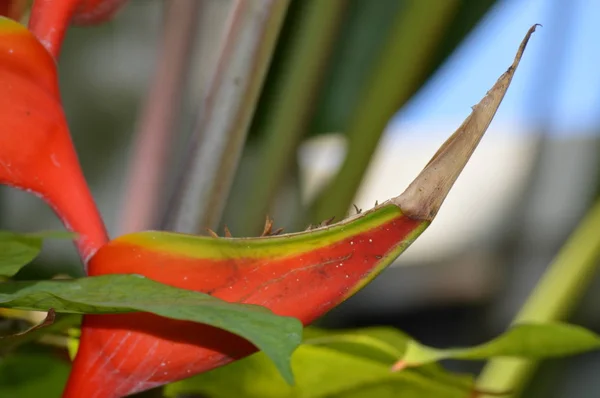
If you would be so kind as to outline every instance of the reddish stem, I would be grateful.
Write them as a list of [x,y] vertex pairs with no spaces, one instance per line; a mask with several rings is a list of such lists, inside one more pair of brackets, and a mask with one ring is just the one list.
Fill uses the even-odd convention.
[[58,58],[66,31],[75,12],[81,0],[34,0],[31,10],[29,25],[29,29],[33,32],[48,51],[56,58]]
[[29,28],[38,38],[43,45],[55,58],[59,57],[62,45],[66,31],[71,23],[82,25],[87,25],[100,23],[109,20],[119,9],[124,4],[126,0],[34,0],[31,11],[29,23]]

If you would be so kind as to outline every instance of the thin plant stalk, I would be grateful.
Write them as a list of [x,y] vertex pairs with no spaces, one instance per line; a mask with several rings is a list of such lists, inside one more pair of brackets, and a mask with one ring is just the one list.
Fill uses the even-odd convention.
[[313,203],[310,216],[312,222],[319,222],[334,216],[339,219],[344,217],[349,209],[379,141],[381,135],[390,119],[410,96],[420,78],[425,65],[431,60],[432,52],[458,8],[459,1],[425,1],[409,2],[406,10],[400,12],[377,65],[372,72],[364,93],[349,124],[347,154],[344,162],[335,178]]
[[263,114],[265,120],[252,127],[259,129],[263,137],[259,146],[257,157],[258,164],[253,174],[257,178],[249,195],[250,200],[245,200],[244,210],[238,213],[239,222],[243,233],[259,232],[257,228],[261,228],[272,201],[287,170],[296,159],[295,152],[297,145],[312,111],[324,71],[330,56],[331,50],[339,29],[340,21],[343,17],[347,0],[332,0],[325,2],[318,0],[310,0],[303,4],[296,22],[297,26],[282,51],[281,65],[271,83],[275,86],[275,90],[269,94]]
[[192,50],[199,14],[199,0],[180,0],[165,3],[165,20],[161,44],[157,58],[157,65],[151,87],[139,119],[133,147],[134,151],[127,178],[127,186],[122,205],[120,232],[127,233],[157,227],[162,196],[162,192],[166,177],[166,171],[172,148],[171,142],[176,138],[177,117],[183,95],[188,68],[192,57]]
[[191,233],[196,233],[216,226],[220,220],[246,139],[247,134],[280,31],[288,6],[289,0],[237,0],[234,5],[217,66],[207,94],[201,105],[196,128],[175,190],[161,225],[162,229]]
[[[600,200],[594,206],[580,224],[550,266],[512,323],[557,321],[566,319],[577,305],[596,274],[600,256]],[[483,370],[478,380],[478,387],[483,391],[489,391],[510,392],[516,396],[520,393],[537,368],[538,362],[529,360],[507,359],[502,358],[490,361]]]

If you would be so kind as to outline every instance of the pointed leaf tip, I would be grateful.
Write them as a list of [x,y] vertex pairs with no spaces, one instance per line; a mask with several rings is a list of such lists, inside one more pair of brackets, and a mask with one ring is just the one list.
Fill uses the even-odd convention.
[[535,24],[529,30],[520,45],[512,64],[505,73],[501,75],[495,84],[478,104],[474,106],[472,112],[451,137],[445,142],[418,176],[401,195],[391,201],[401,208],[402,212],[409,217],[416,219],[432,221],[453,185],[467,163],[491,122],[509,86],[529,40],[536,27],[541,25]]

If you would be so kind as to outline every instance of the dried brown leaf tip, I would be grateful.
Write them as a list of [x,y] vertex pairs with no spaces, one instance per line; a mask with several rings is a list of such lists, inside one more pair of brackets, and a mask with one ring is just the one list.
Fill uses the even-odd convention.
[[[42,322],[24,331],[9,335],[5,336],[0,336],[0,340],[4,339],[20,337],[35,331],[42,328],[49,326],[54,323],[56,317],[56,313],[54,309],[50,308],[47,313],[46,317],[42,321]],[[10,343],[7,344],[10,346]]]
[[[214,238],[218,238],[220,237],[217,232],[209,228],[206,228],[207,233],[212,237]],[[224,228],[224,237],[227,238],[231,238],[233,237],[227,225],[225,225]]]
[[267,214],[264,227],[261,236],[267,236],[271,235],[272,230],[274,222],[273,218],[272,220]]
[[332,224],[335,219],[335,216],[330,217],[330,218],[323,221],[319,224],[319,227],[328,226]]
[[215,238],[219,238],[218,234],[216,232],[209,228],[206,228],[207,233],[212,237]]
[[267,236],[273,236],[281,234],[283,232],[283,228],[279,228],[273,231],[274,220],[267,216],[266,219],[262,234],[260,236],[264,237]]
[[399,206],[405,215],[415,219],[430,221],[434,218],[450,190],[471,156],[491,122],[509,86],[529,40],[538,25],[534,25],[529,30],[520,45],[513,62],[506,72],[500,76],[496,83],[479,103],[472,108],[472,112],[451,137],[445,142],[418,176],[401,195],[391,200]]

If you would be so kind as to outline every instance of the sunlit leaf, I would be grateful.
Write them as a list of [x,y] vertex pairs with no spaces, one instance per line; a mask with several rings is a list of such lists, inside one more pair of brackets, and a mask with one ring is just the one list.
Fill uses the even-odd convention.
[[594,350],[600,349],[600,336],[580,326],[558,323],[545,323],[541,324],[524,324],[516,325],[500,336],[487,343],[469,348],[447,349],[437,349],[425,346],[413,340],[409,342],[404,355],[401,360],[396,366],[398,368],[416,366],[446,359],[480,360],[495,357],[519,357],[531,359],[539,359],[572,355]]
[[390,372],[388,364],[366,358],[362,356],[321,346],[303,345],[293,354],[292,363],[296,382],[294,386],[287,385],[277,374],[274,368],[263,354],[257,354],[227,366],[166,387],[166,397],[176,397],[181,394],[202,394],[215,398],[237,397],[242,398],[295,398],[340,397],[340,398],[373,396],[378,397],[413,397],[468,398],[471,393],[470,383],[465,386],[464,377],[448,375],[457,379],[456,383],[440,382],[412,370],[396,373]]

